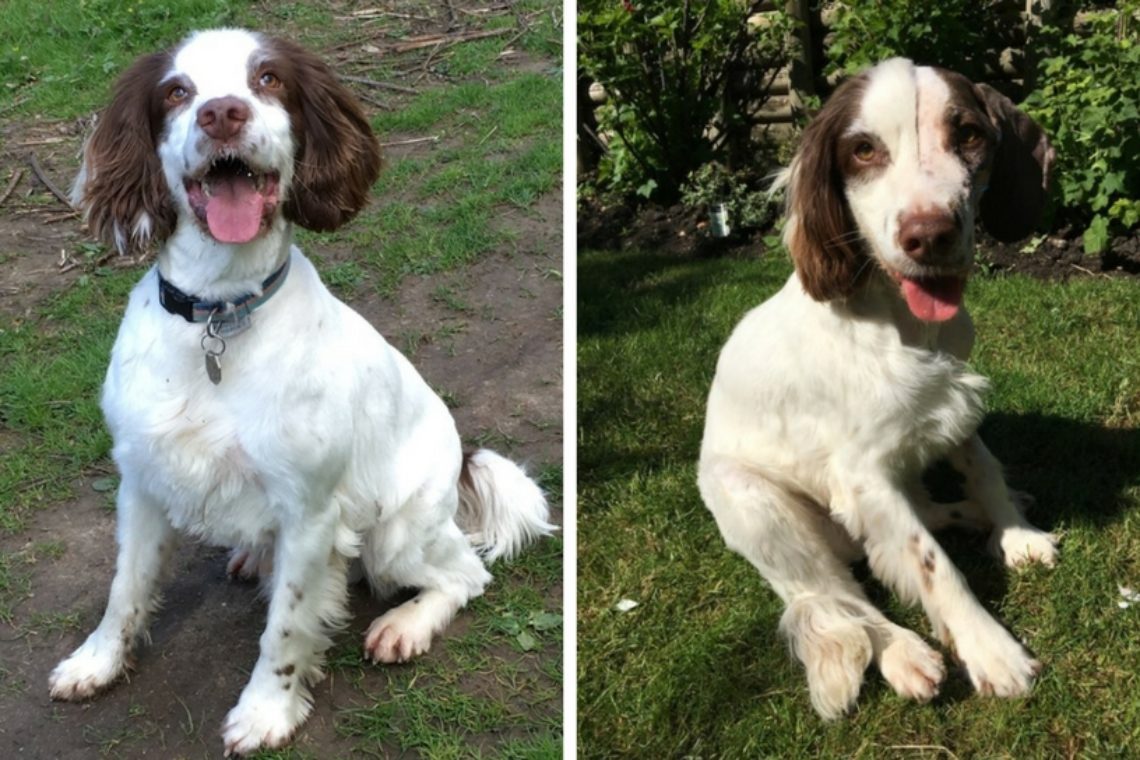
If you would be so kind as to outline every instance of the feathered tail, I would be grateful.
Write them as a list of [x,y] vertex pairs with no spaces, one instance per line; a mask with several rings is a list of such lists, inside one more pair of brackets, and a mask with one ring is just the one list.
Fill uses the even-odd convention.
[[542,536],[551,534],[557,527],[547,522],[549,511],[545,495],[520,466],[488,449],[482,449],[465,454],[459,484],[459,505],[456,521],[488,565],[500,556],[511,558],[528,543]]

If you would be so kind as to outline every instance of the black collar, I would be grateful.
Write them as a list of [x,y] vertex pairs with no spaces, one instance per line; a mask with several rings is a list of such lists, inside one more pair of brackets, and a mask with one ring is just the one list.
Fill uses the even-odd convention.
[[183,292],[158,273],[159,299],[164,309],[170,313],[182,317],[188,322],[197,323],[207,322],[212,316],[216,320],[239,320],[246,317],[272,297],[281,287],[289,270],[291,257],[287,256],[283,264],[261,283],[260,293],[249,293],[231,301],[201,301],[196,297]]

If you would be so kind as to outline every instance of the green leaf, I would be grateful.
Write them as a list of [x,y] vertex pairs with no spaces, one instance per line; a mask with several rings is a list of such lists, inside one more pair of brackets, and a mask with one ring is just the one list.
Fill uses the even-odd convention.
[[529,625],[537,631],[542,632],[561,628],[563,623],[563,618],[560,614],[545,612],[539,612],[530,614]]
[[1106,216],[1096,215],[1083,235],[1084,249],[1086,254],[1092,255],[1100,253],[1107,249],[1109,241],[1109,221]]
[[538,640],[533,635],[526,631],[521,631],[516,637],[516,641],[523,652],[528,652],[535,650],[539,644]]
[[92,482],[91,486],[93,490],[99,493],[106,493],[116,490],[118,483],[118,479],[114,477],[109,476],[96,479]]

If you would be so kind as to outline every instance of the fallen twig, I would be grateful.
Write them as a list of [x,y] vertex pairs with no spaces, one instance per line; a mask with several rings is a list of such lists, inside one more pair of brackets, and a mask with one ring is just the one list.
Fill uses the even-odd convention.
[[356,93],[356,96],[360,99],[382,110],[390,111],[394,110],[393,106],[378,100],[364,93]]
[[2,206],[7,200],[14,190],[23,176],[24,170],[21,168],[16,168],[8,185],[0,196],[0,206]]
[[1084,267],[1074,263],[1071,263],[1070,266],[1082,272],[1091,276],[1109,278],[1111,277],[1108,274],[1103,272],[1094,272]]
[[343,75],[340,78],[346,81],[357,83],[380,89],[385,89],[408,94],[418,95],[419,91],[413,88],[386,82],[382,82],[364,77]]
[[71,204],[69,197],[65,194],[47,177],[39,163],[34,153],[28,153],[28,163],[33,172],[40,181],[57,199],[70,208]]
[[417,144],[426,142],[430,142],[434,143],[439,141],[440,137],[437,135],[429,136],[429,137],[417,138],[381,143],[381,147],[390,147]]
[[512,32],[509,28],[490,30],[479,30],[449,34],[436,34],[410,38],[402,42],[392,45],[391,50],[396,53],[407,52],[443,43],[450,45],[473,40],[500,36]]

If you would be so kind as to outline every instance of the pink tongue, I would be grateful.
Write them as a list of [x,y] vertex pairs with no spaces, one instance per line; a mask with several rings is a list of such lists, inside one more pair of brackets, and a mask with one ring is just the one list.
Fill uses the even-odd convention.
[[255,188],[250,178],[242,176],[235,176],[211,181],[211,195],[208,200],[206,208],[207,223],[211,233],[218,241],[228,243],[246,243],[253,239],[260,230],[265,199]]
[[964,279],[952,277],[939,277],[920,280],[902,279],[902,288],[909,308],[913,315],[924,321],[933,322],[943,322],[953,317],[959,309],[964,289]]

